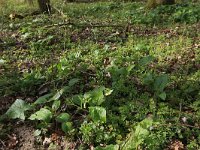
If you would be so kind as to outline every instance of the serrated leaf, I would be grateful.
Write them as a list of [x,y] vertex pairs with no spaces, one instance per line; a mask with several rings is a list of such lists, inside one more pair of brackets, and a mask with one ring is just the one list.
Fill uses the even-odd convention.
[[63,113],[59,114],[56,118],[56,122],[57,121],[61,123],[65,122],[70,120],[70,115],[67,113]]
[[50,97],[54,94],[51,93],[49,94],[47,94],[38,98],[34,103],[35,104],[42,104],[48,102]]
[[53,110],[56,111],[59,109],[61,102],[60,100],[57,100],[53,102],[52,107]]
[[31,120],[41,120],[47,122],[49,122],[51,120],[52,116],[52,115],[51,111],[45,108],[41,108],[41,109],[33,114],[28,118]]
[[13,119],[19,118],[20,119],[25,120],[25,113],[26,111],[31,109],[31,106],[29,104],[25,103],[26,102],[20,99],[17,99],[11,106],[8,110],[5,115],[10,118]]
[[72,122],[65,122],[63,123],[62,123],[61,127],[64,132],[66,133],[70,131],[71,129],[72,131]]
[[80,79],[76,78],[72,79],[71,79],[68,84],[70,87],[74,85],[79,82]]
[[94,122],[102,121],[100,122],[106,122],[106,109],[105,108],[96,106],[97,107],[89,107],[89,112],[90,116]]

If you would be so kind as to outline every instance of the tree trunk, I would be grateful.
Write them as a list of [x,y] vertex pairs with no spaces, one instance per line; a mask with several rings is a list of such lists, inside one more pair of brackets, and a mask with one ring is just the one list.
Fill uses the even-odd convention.
[[41,12],[44,13],[49,13],[50,15],[51,11],[50,0],[38,0],[38,4]]
[[25,3],[27,3],[32,6],[33,6],[33,0],[25,0]]
[[170,5],[175,4],[175,0],[148,0],[147,3],[147,7],[150,8],[154,8],[159,5]]
[[175,0],[165,0],[164,3],[164,4],[169,5],[171,5],[175,3]]

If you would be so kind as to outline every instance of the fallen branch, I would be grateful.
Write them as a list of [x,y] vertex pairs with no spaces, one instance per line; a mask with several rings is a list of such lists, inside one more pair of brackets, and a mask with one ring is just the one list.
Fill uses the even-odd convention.
[[69,26],[84,27],[93,27],[91,28],[96,27],[126,27],[126,25],[122,25],[108,24],[101,24],[103,25],[97,24],[78,24],[70,22],[66,22],[68,23],[61,23],[55,24],[44,26],[44,28],[48,28],[56,26],[57,27],[58,26],[62,27],[63,26]]
[[172,124],[160,124],[153,127],[157,128],[155,127],[168,126],[175,126],[188,127],[198,129],[200,129],[200,127],[199,126],[195,126],[187,124],[176,123],[174,124],[170,123]]

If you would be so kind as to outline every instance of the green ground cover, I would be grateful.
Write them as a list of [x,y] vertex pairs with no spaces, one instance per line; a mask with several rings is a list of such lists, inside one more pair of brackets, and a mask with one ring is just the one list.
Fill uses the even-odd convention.
[[[24,124],[32,124],[35,129],[36,145],[42,146],[43,139],[55,135],[63,137],[69,142],[68,149],[73,146],[77,149],[94,149],[118,150],[138,149],[159,150],[177,146],[192,150],[200,149],[200,44],[200,7],[199,3],[189,2],[185,4],[178,4],[170,6],[160,6],[153,10],[147,10],[143,2],[129,2],[125,3],[113,2],[77,3],[64,4],[59,1],[53,2],[54,12],[51,16],[40,14],[35,15],[30,13],[36,10],[35,6],[29,7],[25,4],[14,4],[10,2],[1,4],[0,31],[0,105],[1,111],[0,138],[3,143],[2,147],[8,143],[8,133],[12,133],[12,129],[19,120],[25,120]],[[11,20],[8,16],[13,13],[19,14],[25,17],[22,19],[15,18]],[[46,146],[56,146],[60,142],[52,140]]]

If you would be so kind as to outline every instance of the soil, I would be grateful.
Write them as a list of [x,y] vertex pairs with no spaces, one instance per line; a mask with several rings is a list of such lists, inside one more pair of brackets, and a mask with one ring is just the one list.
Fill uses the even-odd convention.
[[28,127],[24,125],[24,126],[19,127],[15,129],[14,130],[14,131],[16,134],[18,138],[19,142],[18,146],[18,150],[35,150],[34,146],[35,144],[34,145],[35,141],[34,143],[35,140],[33,134],[34,130],[33,127]]
[[33,134],[34,130],[35,129],[31,126],[23,125],[19,124],[21,125],[16,125],[16,127],[13,126],[11,131],[3,138],[5,139],[0,139],[0,150],[35,150],[35,139]]

